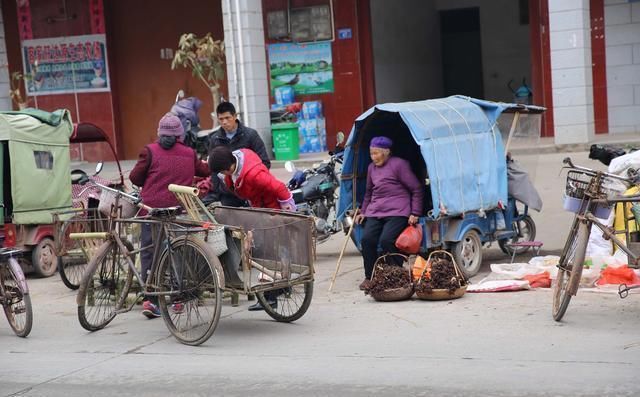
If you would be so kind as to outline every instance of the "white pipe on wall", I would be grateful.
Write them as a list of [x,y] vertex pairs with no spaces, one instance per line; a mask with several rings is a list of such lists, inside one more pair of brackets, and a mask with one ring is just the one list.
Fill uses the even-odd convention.
[[242,30],[240,14],[240,9],[239,0],[235,0],[236,16],[236,24],[238,44],[239,53],[240,71],[241,80],[242,88],[242,113],[244,118],[242,120],[245,125],[250,125],[250,119],[248,110],[247,99],[246,81],[244,57],[244,52],[242,34]]
[[233,21],[231,5],[231,0],[225,0],[226,7],[228,16],[228,24],[230,32],[231,39],[231,43],[225,43],[230,49],[230,60],[233,70],[235,91],[234,89],[234,99],[233,103],[239,106],[240,98],[240,91],[238,71],[238,67],[236,57],[236,50],[235,27]]

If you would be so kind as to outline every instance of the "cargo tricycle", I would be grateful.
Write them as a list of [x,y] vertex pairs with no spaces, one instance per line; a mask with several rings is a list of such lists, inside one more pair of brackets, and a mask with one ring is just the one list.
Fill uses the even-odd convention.
[[[462,96],[452,97],[413,102],[376,105],[356,119],[346,146],[342,171],[338,215],[345,224],[352,224],[354,211],[361,206],[364,198],[368,167],[370,163],[369,146],[371,139],[377,136],[387,136],[393,140],[392,154],[408,161],[419,180],[424,182],[425,195],[423,216],[419,223],[423,229],[422,255],[439,248],[449,250],[467,277],[477,274],[482,264],[482,247],[497,241],[504,252],[509,254],[525,252],[529,247],[516,244],[521,241],[535,241],[535,224],[529,213],[530,207],[540,211],[542,202],[526,174],[510,157],[505,147],[520,136],[539,137],[540,116],[545,109],[535,106],[491,102]],[[356,224],[351,237],[359,248],[362,227]]]

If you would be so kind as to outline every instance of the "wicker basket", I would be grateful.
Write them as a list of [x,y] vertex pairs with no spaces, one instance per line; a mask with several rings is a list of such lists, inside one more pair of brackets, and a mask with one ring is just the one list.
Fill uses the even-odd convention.
[[467,285],[463,286],[452,291],[447,290],[449,289],[434,289],[430,291],[416,291],[416,295],[418,299],[425,300],[447,300],[456,299],[462,297],[465,293],[467,289]]
[[[379,292],[369,291],[369,295],[371,295],[373,299],[377,301],[386,302],[406,300],[411,298],[414,292],[413,284],[411,282],[408,286],[399,288],[390,289]],[[372,280],[375,273],[376,269],[382,268],[382,263],[385,263],[387,257],[392,256],[398,256],[402,257],[407,262],[407,257],[403,255],[399,254],[388,254],[382,256],[378,259],[374,265]]]
[[226,239],[226,235],[224,226],[220,225],[215,225],[208,228],[206,232],[205,240],[208,246],[212,248],[216,256],[219,256],[225,253],[228,249]]
[[[100,196],[100,200],[98,208],[99,212],[105,216],[110,216],[112,207],[116,202],[117,194],[109,190],[102,189]],[[139,208],[133,203],[122,196],[119,199],[118,204],[122,211],[119,213],[119,217],[123,219],[131,218],[135,216]]]
[[466,293],[468,281],[464,277],[452,255],[448,252],[443,250],[432,251],[427,260],[428,265],[423,270],[420,278],[415,282],[416,286],[421,283],[425,272],[430,267],[432,256],[435,254],[440,254],[448,256],[451,260],[456,274],[461,285],[462,286],[452,291],[448,289],[433,289],[429,291],[419,291],[416,287],[416,295],[418,299],[425,300],[448,300],[460,298]]

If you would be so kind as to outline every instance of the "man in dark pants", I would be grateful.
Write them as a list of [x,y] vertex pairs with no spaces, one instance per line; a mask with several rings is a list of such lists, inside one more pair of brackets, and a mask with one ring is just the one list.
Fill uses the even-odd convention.
[[[235,107],[231,102],[223,102],[217,106],[216,112],[218,120],[221,127],[215,132],[210,135],[208,146],[209,154],[215,147],[222,146],[227,146],[233,151],[241,149],[249,149],[256,153],[260,158],[263,164],[269,169],[271,164],[264,144],[257,131],[244,125],[238,120]],[[217,175],[212,175],[211,180],[212,187],[203,200],[207,204],[211,202],[219,201],[224,205],[239,207],[247,205],[245,201],[240,199],[226,188],[220,181]]]

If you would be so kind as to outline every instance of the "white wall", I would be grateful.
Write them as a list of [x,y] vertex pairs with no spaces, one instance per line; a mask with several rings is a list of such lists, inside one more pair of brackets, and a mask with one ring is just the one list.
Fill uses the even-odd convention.
[[8,60],[6,50],[4,27],[2,12],[0,8],[0,110],[11,110],[11,103],[9,95],[10,83],[8,69]]
[[609,128],[610,133],[640,133],[640,2],[630,3],[625,0],[605,0],[605,29],[606,51],[607,85]]
[[591,37],[589,0],[549,0],[549,28],[553,106],[555,141],[557,144],[584,143],[591,141],[594,135],[593,83],[592,68]]
[[392,2],[381,0],[371,0],[372,34],[372,41],[374,57],[374,69],[376,93],[378,103],[407,101],[441,97],[443,93],[439,19],[434,7],[434,2],[418,0],[399,0]]
[[441,43],[438,11],[460,8],[480,7],[484,94],[486,99],[512,101],[512,94],[506,86],[512,78],[514,90],[520,85],[524,76],[531,88],[530,69],[530,52],[529,25],[519,25],[518,0],[397,0],[393,2],[386,0],[371,0],[372,31],[377,102],[425,99],[442,96]]

